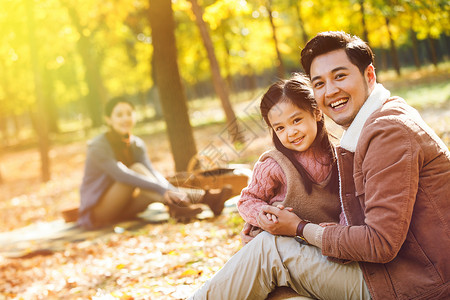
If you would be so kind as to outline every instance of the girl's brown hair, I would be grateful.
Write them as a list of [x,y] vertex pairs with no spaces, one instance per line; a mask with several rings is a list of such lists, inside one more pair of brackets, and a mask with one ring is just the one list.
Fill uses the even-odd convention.
[[[289,101],[297,107],[310,113],[314,116],[317,110],[319,109],[315,100],[309,79],[306,75],[296,73],[289,79],[279,81],[270,86],[266,93],[262,97],[260,105],[261,114],[266,123],[271,129],[273,142],[276,149],[283,153],[293,164],[301,176],[307,192],[311,194],[313,181],[308,173],[295,157],[295,151],[285,148],[272,128],[268,117],[269,111],[277,104],[284,101]],[[334,156],[333,146],[331,142],[322,117],[317,123],[317,135],[311,147],[315,147],[327,153],[332,161],[332,177],[328,186],[331,191],[337,192],[338,188],[337,182],[337,169]]]

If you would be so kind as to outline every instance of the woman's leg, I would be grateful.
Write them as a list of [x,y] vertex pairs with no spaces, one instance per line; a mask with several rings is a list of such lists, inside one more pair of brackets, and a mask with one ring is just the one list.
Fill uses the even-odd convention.
[[120,219],[121,214],[131,201],[134,189],[135,188],[121,183],[116,182],[103,194],[96,206],[93,207],[92,212],[93,223],[97,226],[100,226],[116,222]]
[[[123,217],[126,218],[130,218],[134,217],[139,213],[145,211],[150,203],[158,202],[165,203],[164,196],[154,191],[148,190],[144,190],[137,188],[135,188],[132,194],[131,200],[128,205],[124,212]],[[136,163],[129,167],[134,171],[140,174],[144,175],[152,180],[156,181],[156,179],[145,166],[139,163]]]
[[[95,223],[99,225],[113,223],[125,219],[135,217],[138,213],[143,211],[153,202],[164,202],[163,196],[158,193],[150,191],[143,191],[132,186],[117,182],[115,182],[104,194],[92,211],[92,215]],[[138,173],[151,177],[151,173],[141,164],[133,164],[130,168]]]
[[160,194],[156,192],[148,191],[144,191],[139,189],[135,189],[132,197],[128,205],[124,211],[122,215],[124,219],[129,219],[134,217],[141,212],[145,211],[151,203],[160,202],[165,203],[164,197]]

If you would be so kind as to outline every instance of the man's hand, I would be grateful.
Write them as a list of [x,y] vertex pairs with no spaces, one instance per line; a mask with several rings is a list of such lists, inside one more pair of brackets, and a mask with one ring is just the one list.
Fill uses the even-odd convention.
[[251,241],[254,237],[250,236],[249,234],[252,226],[248,223],[245,223],[243,228],[240,234],[241,238],[241,241],[244,246]]
[[[301,220],[296,214],[292,212],[292,208],[286,208],[280,204],[276,207],[268,205],[262,207],[262,211],[258,214],[257,219],[259,226],[264,230],[272,234],[276,235],[295,236],[297,228],[297,226]],[[273,221],[273,218],[269,219],[265,216],[268,214],[275,216],[276,222]]]
[[338,223],[320,223],[319,226],[323,227],[334,226],[338,225]]

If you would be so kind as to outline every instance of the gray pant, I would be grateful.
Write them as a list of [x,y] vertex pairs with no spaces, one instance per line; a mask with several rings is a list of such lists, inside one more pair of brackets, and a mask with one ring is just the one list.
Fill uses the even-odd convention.
[[306,297],[321,299],[370,299],[370,295],[366,286],[361,269],[357,263],[352,263],[344,265],[330,261],[322,254],[319,248],[307,245],[301,245],[291,237],[274,236],[266,232],[262,232],[238,252],[209,280],[189,299],[212,299],[216,300],[265,299],[275,286],[289,286],[299,294]]

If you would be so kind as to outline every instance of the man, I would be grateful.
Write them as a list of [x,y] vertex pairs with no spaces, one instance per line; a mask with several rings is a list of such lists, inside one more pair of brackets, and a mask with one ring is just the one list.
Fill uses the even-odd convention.
[[[217,299],[263,299],[276,286],[289,286],[302,296],[326,299],[448,299],[450,295],[450,261],[448,253],[450,246],[450,154],[446,146],[424,122],[416,111],[399,98],[390,96],[389,91],[376,82],[372,51],[364,42],[343,32],[323,32],[309,41],[302,52],[302,66],[310,77],[317,102],[324,113],[346,130],[336,151],[340,180],[340,195],[343,213],[340,224],[313,224],[299,218],[287,209],[267,206],[259,216],[260,227],[272,234],[301,237],[311,245],[301,245],[291,238],[262,233],[239,252],[193,297]],[[278,216],[277,224],[265,218],[266,212]]]

